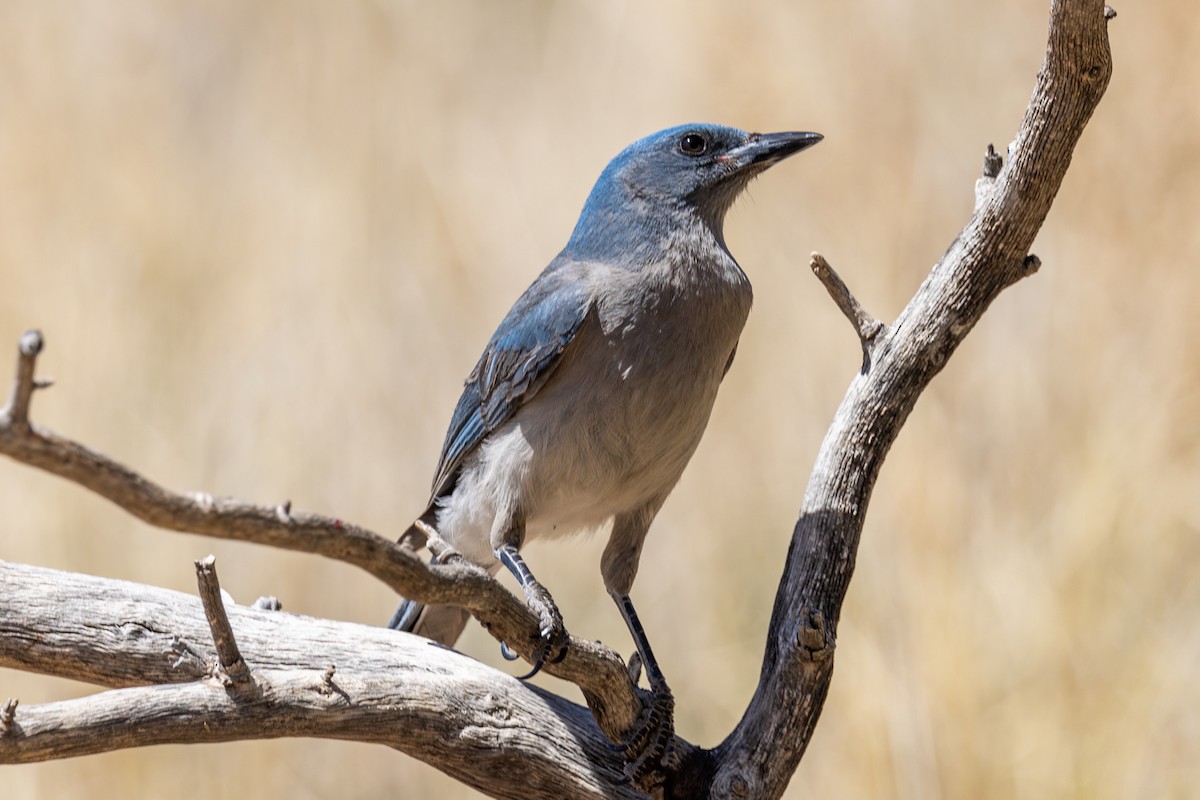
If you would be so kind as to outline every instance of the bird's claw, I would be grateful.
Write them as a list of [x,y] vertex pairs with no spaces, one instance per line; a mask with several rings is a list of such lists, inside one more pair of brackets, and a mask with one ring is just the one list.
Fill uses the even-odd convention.
[[[532,671],[517,679],[523,681],[531,678],[539,672],[546,663],[559,663],[566,656],[569,640],[561,614],[549,593],[540,583],[533,581],[525,589],[527,603],[540,620],[540,643],[534,655]],[[507,660],[516,660],[520,655],[512,650],[506,642],[501,642],[501,654]]]
[[[517,676],[517,680],[524,682],[532,678],[539,673],[544,663],[543,659],[537,658],[531,671],[522,676]],[[502,642],[502,656],[509,660],[514,660],[520,656],[512,651],[505,652],[507,648],[507,644]],[[508,658],[511,653],[512,658]]]
[[676,760],[674,744],[674,697],[665,681],[658,675],[656,680],[651,681],[651,699],[633,731],[622,743],[613,748],[625,757],[625,781],[646,789],[660,782],[663,775],[674,768]]
[[528,679],[538,672],[545,663],[557,663],[565,657],[569,641],[561,613],[550,594],[532,574],[521,557],[516,545],[510,543],[498,546],[495,551],[496,558],[516,577],[524,592],[527,604],[539,620],[540,645],[534,654],[534,670],[522,679]]
[[532,581],[524,587],[528,605],[539,618],[540,624],[541,644],[537,652],[535,661],[539,664],[544,663],[559,663],[565,656],[569,640],[561,613],[549,592],[538,582]]

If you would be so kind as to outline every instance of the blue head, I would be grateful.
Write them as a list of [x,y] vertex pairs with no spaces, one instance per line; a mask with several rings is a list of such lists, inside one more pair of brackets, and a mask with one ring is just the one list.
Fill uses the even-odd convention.
[[722,226],[727,210],[752,178],[785,158],[822,140],[821,134],[801,132],[759,134],[711,124],[692,124],[666,129],[633,143],[609,163],[593,188],[564,253],[575,258],[601,259],[613,255],[647,255],[660,248],[665,236],[682,224],[698,222],[710,229],[718,241],[723,241]]

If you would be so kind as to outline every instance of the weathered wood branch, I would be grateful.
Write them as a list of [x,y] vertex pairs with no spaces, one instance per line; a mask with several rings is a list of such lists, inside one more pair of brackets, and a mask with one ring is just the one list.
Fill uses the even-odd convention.
[[[335,738],[384,744],[399,749],[499,798],[614,798],[642,796],[618,785],[624,765],[585,709],[426,640],[380,628],[223,604],[254,683],[250,693],[233,688],[216,671],[219,655],[199,599],[159,588],[0,561],[0,664],[118,688],[81,699],[16,707],[6,729],[0,729],[0,763],[25,763],[165,743],[197,743],[294,736]],[[519,773],[521,780],[507,780],[507,789],[485,783]]]
[[[485,572],[461,560],[431,565],[405,547],[358,526],[336,519],[294,512],[289,501],[274,507],[200,494],[186,495],[167,490],[106,456],[30,422],[28,416],[33,389],[41,387],[35,376],[36,359],[45,345],[40,333],[31,330],[20,338],[17,372],[10,401],[0,412],[0,453],[69,479],[100,494],[137,517],[165,529],[193,532],[319,554],[352,563],[408,596],[427,602],[453,603],[471,610],[488,630],[528,657],[540,638],[537,622],[526,605]],[[543,666],[546,672],[579,685],[598,727],[611,741],[621,741],[641,718],[643,700],[619,654],[600,643],[572,637],[564,660]],[[546,768],[553,773],[568,764],[570,772],[601,770],[614,757],[608,745],[576,761],[567,753],[559,753],[559,766]],[[10,611],[11,631],[0,635],[13,641],[44,641],[44,636],[21,628],[16,610],[25,607],[25,600],[6,584],[5,605]],[[494,772],[480,758],[461,761],[466,773],[453,772],[454,764],[432,763],[472,786]],[[0,666],[35,669],[34,663],[21,660],[21,648],[0,647]],[[53,658],[39,662],[46,673],[87,680],[73,665],[54,665]],[[214,640],[232,641],[232,630],[214,609],[210,619]],[[11,731],[0,737],[0,764],[9,759],[8,748],[19,736]],[[246,675],[217,672],[218,677],[244,689]],[[680,739],[675,745],[685,759],[697,748]],[[211,575],[205,580],[201,563],[201,591],[216,589]],[[46,653],[62,653],[63,642],[56,640]],[[141,740],[117,737],[122,746],[136,746]],[[128,598],[117,606],[126,609],[134,601]],[[496,681],[510,677],[494,671]],[[101,678],[100,685],[121,685]],[[426,697],[424,702],[437,703],[440,698]],[[297,728],[294,735],[314,735]],[[30,728],[18,727],[23,738]],[[236,657],[230,656],[230,665],[236,667]],[[90,657],[104,657],[89,650]],[[32,712],[25,706],[21,716]],[[410,638],[393,632],[395,638]]]
[[212,673],[226,685],[244,694],[254,690],[253,678],[241,654],[225,608],[215,566],[215,556],[210,555],[196,562],[199,595],[210,629],[217,656]]
[[[463,560],[432,565],[408,548],[355,524],[316,514],[294,511],[289,500],[275,506],[255,504],[237,499],[171,492],[105,455],[28,421],[29,399],[37,385],[33,367],[44,345],[41,334],[31,330],[21,337],[18,366],[10,404],[0,411],[0,453],[74,482],[101,495],[134,516],[159,528],[251,542],[320,555],[358,566],[398,592],[423,602],[455,604],[470,610],[490,632],[529,659],[540,641],[539,623],[524,603],[483,570]],[[572,637],[564,660],[544,667],[546,672],[580,686],[603,729],[616,740],[626,733],[641,711],[641,702],[620,655],[596,642]]]
[[870,496],[884,458],[921,393],[1001,291],[1034,270],[1040,262],[1028,252],[1067,171],[1075,145],[1104,92],[1112,70],[1106,23],[1113,15],[1100,0],[1052,0],[1047,51],[1025,117],[1009,151],[1009,162],[988,176],[997,165],[993,151],[981,180],[991,180],[969,221],[896,320],[875,334],[867,367],[853,379],[820,448],[793,535],[773,613],[758,688],[740,724],[712,754],[715,764],[712,797],[731,796],[740,788],[747,797],[779,797],[802,756],[821,711],[831,677],[838,618],[852,572]]
[[[0,762],[33,760],[153,743],[303,735],[381,742],[406,751],[494,797],[636,797],[600,730],[613,737],[628,731],[642,705],[618,655],[601,645],[572,638],[566,660],[546,670],[581,686],[601,727],[598,731],[585,710],[442,648],[388,631],[238,608],[227,611],[255,690],[239,695],[212,677],[213,637],[196,600],[127,584],[0,564],[0,663],[122,688],[66,703],[0,708]],[[1041,265],[1028,251],[1064,178],[1075,146],[1112,73],[1106,24],[1115,14],[1098,0],[1051,0],[1048,47],[1024,120],[1004,159],[989,146],[972,217],[896,320],[886,325],[867,314],[823,257],[814,254],[812,268],[853,325],[865,352],[863,368],[852,381],[824,440],[805,493],[777,594],[757,690],[739,724],[717,748],[702,751],[678,739],[679,763],[654,794],[673,798],[779,798],[803,755],[819,717],[831,680],[838,619],[853,568],[869,499],[884,458],[920,395],[1000,292]],[[388,539],[342,521],[234,500],[173,494],[102,455],[28,422],[39,339],[24,337],[10,403],[0,413],[0,452],[83,485],[156,526],[316,553],[357,565],[404,594],[424,601],[460,604],[527,657],[537,640],[537,623],[522,603],[480,570],[459,563],[432,567]],[[87,619],[62,620],[64,580],[81,593],[73,603]]]

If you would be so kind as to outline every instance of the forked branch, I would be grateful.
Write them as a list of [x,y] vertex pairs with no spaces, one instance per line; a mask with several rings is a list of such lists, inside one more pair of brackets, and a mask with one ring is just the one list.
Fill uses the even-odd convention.
[[[514,596],[487,572],[464,561],[430,565],[411,550],[360,526],[320,515],[293,511],[289,501],[272,507],[204,494],[181,494],[162,487],[103,454],[29,422],[29,398],[39,385],[35,376],[36,360],[44,345],[40,332],[30,331],[21,337],[17,372],[10,402],[0,413],[0,453],[72,481],[103,496],[136,517],[161,528],[252,542],[321,555],[358,566],[402,594],[424,602],[456,604],[474,613],[489,631],[529,658],[540,640],[539,624],[524,602]],[[635,723],[642,704],[621,657],[600,643],[572,637],[565,659],[545,667],[547,672],[580,686],[604,731],[617,740]]]
[[[841,607],[852,572],[870,496],[884,458],[921,393],[1003,289],[1035,271],[1041,262],[1028,253],[1067,171],[1075,145],[1104,92],[1112,69],[1106,23],[1114,15],[1098,0],[1052,0],[1047,50],[1025,117],[1003,163],[991,148],[983,170],[987,185],[970,220],[896,320],[875,334],[866,368],[853,379],[822,444],[805,493],[773,611],[758,689],[741,723],[715,751],[713,798],[739,788],[752,797],[778,797],[802,756],[820,713],[832,673],[832,659],[812,658],[834,648]],[[816,619],[822,620],[823,641],[814,623]]]

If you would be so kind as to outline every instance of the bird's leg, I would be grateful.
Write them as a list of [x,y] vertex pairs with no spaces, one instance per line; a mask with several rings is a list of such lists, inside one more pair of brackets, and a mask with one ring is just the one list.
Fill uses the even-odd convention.
[[533,671],[520,679],[527,680],[538,672],[546,661],[553,663],[560,661],[566,654],[567,641],[565,628],[561,614],[548,590],[535,578],[513,544],[503,544],[495,549],[496,558],[511,572],[521,585],[528,605],[539,618],[542,642],[536,655]]
[[644,667],[652,695],[651,702],[639,727],[620,747],[627,759],[625,772],[628,779],[639,784],[650,774],[662,767],[668,766],[673,755],[674,727],[673,713],[674,699],[656,659],[628,594],[613,593],[613,597],[619,608],[637,648],[637,652]]

